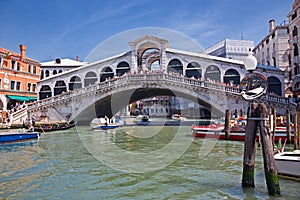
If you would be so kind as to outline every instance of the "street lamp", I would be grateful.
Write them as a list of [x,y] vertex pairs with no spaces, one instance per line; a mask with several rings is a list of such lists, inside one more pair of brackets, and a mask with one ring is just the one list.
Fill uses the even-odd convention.
[[242,80],[240,84],[241,94],[244,99],[251,101],[260,97],[266,92],[267,88],[267,78],[263,75],[262,74],[253,72],[256,68],[257,64],[257,60],[254,56],[251,50],[252,49],[249,49],[249,53],[244,62],[244,63],[246,70],[250,72],[250,73],[245,76]]

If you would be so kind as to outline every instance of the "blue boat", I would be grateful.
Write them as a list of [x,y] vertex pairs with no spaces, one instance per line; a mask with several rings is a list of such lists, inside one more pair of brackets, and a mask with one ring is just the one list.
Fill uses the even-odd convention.
[[20,141],[24,140],[35,139],[39,138],[40,134],[39,132],[0,132],[0,143],[11,142]]
[[105,130],[114,129],[119,127],[119,125],[98,125],[100,126],[93,128],[96,129],[100,129]]

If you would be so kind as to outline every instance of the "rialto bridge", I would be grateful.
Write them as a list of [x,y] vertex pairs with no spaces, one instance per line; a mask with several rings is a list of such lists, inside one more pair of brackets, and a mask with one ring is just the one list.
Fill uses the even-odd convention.
[[[145,98],[157,96],[176,96],[185,98],[201,104],[214,113],[222,113],[227,109],[246,109],[248,104],[240,95],[238,86],[242,78],[248,73],[244,67],[244,63],[240,61],[212,56],[170,48],[169,41],[152,36],[147,35],[129,43],[131,50],[127,52],[87,64],[81,67],[55,75],[55,76],[44,79],[39,82],[37,88],[39,92],[38,96],[39,100],[30,105],[28,109],[30,115],[34,114],[37,116],[47,116],[50,121],[63,120],[80,120],[87,121],[92,119],[97,116],[112,115],[116,113],[127,105],[138,100]],[[277,107],[277,111],[282,113],[293,105],[288,99],[282,97],[284,90],[284,73],[273,67],[259,66],[256,71],[266,76],[268,80],[268,93],[261,100],[265,101],[268,105]],[[159,63],[154,70],[153,63]]]

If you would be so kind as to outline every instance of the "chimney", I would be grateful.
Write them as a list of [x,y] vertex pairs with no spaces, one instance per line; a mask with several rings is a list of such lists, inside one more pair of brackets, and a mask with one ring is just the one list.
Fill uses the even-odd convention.
[[79,59],[77,55],[76,57],[76,61],[80,60]]
[[275,21],[276,20],[273,19],[269,20],[269,32],[272,32],[274,30],[275,26]]
[[23,58],[27,57],[26,56],[26,46],[22,44],[20,46],[19,44],[20,50],[20,56]]

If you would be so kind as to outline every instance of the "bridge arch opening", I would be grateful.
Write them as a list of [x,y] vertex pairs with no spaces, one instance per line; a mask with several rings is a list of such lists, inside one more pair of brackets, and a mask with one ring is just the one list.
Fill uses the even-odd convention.
[[211,65],[208,67],[207,68],[204,75],[205,76],[205,80],[210,81],[216,82],[220,82],[221,73],[220,69],[216,66],[215,65]]
[[282,95],[281,83],[279,79],[277,77],[271,76],[272,77],[268,77],[267,80],[268,89],[267,90],[268,93],[273,93],[280,96]]
[[41,70],[41,80],[44,79],[44,70]]
[[102,82],[106,80],[106,79],[110,79],[113,78],[114,74],[113,70],[109,67],[104,67],[101,72],[100,75],[100,82]]
[[96,73],[92,72],[88,72],[85,76],[84,81],[84,87],[88,87],[87,86],[95,84],[95,83],[97,80],[98,79]]
[[58,80],[60,81],[56,81],[54,89],[54,96],[55,96],[67,91],[67,88],[65,82],[62,80]]
[[45,77],[49,77],[50,75],[50,74],[49,70],[46,70],[45,73]]
[[53,75],[56,75],[57,74],[57,70],[54,70],[53,73]]
[[167,69],[169,74],[170,73],[174,73],[182,75],[183,73],[183,66],[180,60],[178,59],[172,59],[169,63]]
[[[141,56],[137,59],[139,59],[139,71],[142,70],[150,71],[153,70],[160,68],[159,66],[160,58],[160,50],[157,48],[148,48],[143,51]],[[155,69],[152,69],[152,66],[154,62],[156,62],[153,68]]]
[[126,73],[129,73],[130,71],[130,65],[125,61],[120,62],[117,66],[116,73],[117,76],[121,76]]
[[187,67],[186,71],[186,75],[188,78],[192,78],[193,77],[197,79],[202,78],[202,69],[199,63],[195,62],[192,62],[188,64]]
[[50,86],[48,85],[42,85],[42,86],[39,92],[39,100],[41,100],[52,96],[52,92]]
[[226,71],[224,77],[224,83],[229,84],[232,86],[237,85],[241,84],[240,83],[240,75],[237,70],[233,69],[230,69]]
[[71,91],[78,88],[82,88],[82,83],[80,77],[77,76],[73,76],[70,80],[69,85],[69,90],[71,90]]

